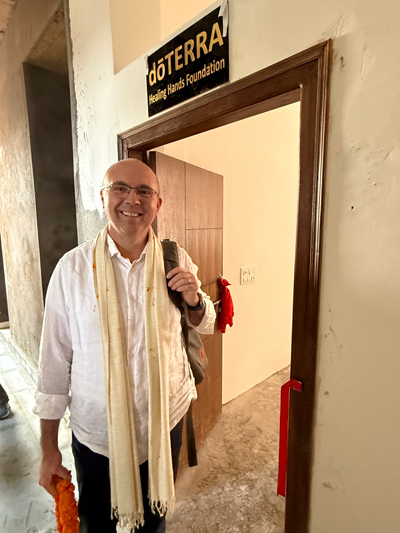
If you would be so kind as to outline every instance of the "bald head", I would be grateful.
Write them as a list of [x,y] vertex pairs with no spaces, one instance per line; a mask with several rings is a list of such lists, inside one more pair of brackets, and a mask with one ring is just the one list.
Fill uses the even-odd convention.
[[156,175],[148,165],[137,159],[128,158],[117,162],[110,166],[106,172],[103,181],[103,186],[116,181],[123,181],[129,183],[129,182],[126,178],[134,177],[139,179],[142,178],[153,183],[153,185],[148,184],[159,193],[160,191],[159,182]]
[[[158,193],[160,187],[156,176],[149,166],[136,159],[126,159],[113,164],[106,172],[103,182],[103,187],[100,193],[103,207],[108,220],[108,232],[119,248],[127,253],[139,243],[139,248],[142,250],[147,240],[150,226],[154,221],[162,204],[159,194],[143,194],[143,189],[153,189]],[[111,188],[107,188],[111,184],[115,185]]]

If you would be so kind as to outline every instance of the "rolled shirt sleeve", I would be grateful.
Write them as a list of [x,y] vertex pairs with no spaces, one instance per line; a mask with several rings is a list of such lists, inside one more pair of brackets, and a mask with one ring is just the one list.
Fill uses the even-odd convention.
[[32,411],[42,419],[61,419],[70,403],[70,372],[73,354],[68,315],[68,308],[63,287],[63,277],[60,265],[63,260],[61,260],[53,273],[48,287],[40,348],[39,371],[37,389],[35,395],[35,405]]

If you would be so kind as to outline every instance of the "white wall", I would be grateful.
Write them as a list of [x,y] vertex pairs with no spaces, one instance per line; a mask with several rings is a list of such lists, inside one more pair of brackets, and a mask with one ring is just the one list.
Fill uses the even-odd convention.
[[164,39],[180,28],[189,21],[199,15],[204,10],[213,4],[215,0],[197,0],[190,2],[186,0],[160,0],[161,28],[160,38]]
[[[116,73],[143,54],[156,45],[159,40],[161,31],[160,0],[114,0],[110,0],[113,51],[114,71]],[[134,40],[131,36],[135,36]]]
[[[398,377],[400,373],[399,341],[400,227],[398,212],[400,152],[399,134],[400,128],[400,73],[398,29],[400,18],[399,0],[337,0],[333,2],[314,0],[289,0],[278,5],[271,0],[230,0],[231,81],[236,80],[328,38],[333,38],[333,53],[327,152],[322,278],[319,323],[317,410],[315,422],[315,451],[312,486],[311,533],[355,533],[396,532],[400,521],[398,495],[400,491],[400,428],[396,418],[399,408]],[[92,236],[91,230],[85,231],[85,222],[97,206],[93,199],[105,168],[117,158],[116,134],[147,119],[144,60],[138,59],[114,77],[112,56],[109,0],[70,0],[75,80],[80,120],[78,127],[79,178],[85,210],[79,213],[81,226],[80,239]]]
[[183,0],[130,0],[110,0],[113,50],[114,72],[116,73],[157,45],[163,39],[170,35],[214,2],[207,0],[198,0],[191,2]]
[[[289,106],[167,145],[163,149],[164,153],[224,176],[224,238],[223,273],[232,285],[230,289],[235,305],[234,328],[228,327],[223,337],[223,404],[231,400],[290,363],[295,239],[297,208],[299,164],[299,103]],[[253,284],[240,285],[240,267],[256,266],[257,281]]]

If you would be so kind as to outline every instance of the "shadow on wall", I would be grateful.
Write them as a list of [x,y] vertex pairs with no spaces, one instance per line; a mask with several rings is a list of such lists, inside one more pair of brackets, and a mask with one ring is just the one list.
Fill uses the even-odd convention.
[[76,209],[75,205],[70,98],[68,76],[56,73],[24,63],[24,71],[27,101],[35,188],[40,254],[43,291],[45,295],[50,277],[58,261],[63,254],[77,245]]

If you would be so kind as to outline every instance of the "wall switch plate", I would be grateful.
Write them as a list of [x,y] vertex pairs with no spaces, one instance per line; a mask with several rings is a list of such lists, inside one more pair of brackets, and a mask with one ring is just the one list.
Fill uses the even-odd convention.
[[253,283],[256,281],[255,269],[254,265],[250,267],[241,267],[240,270],[240,284],[244,284]]

